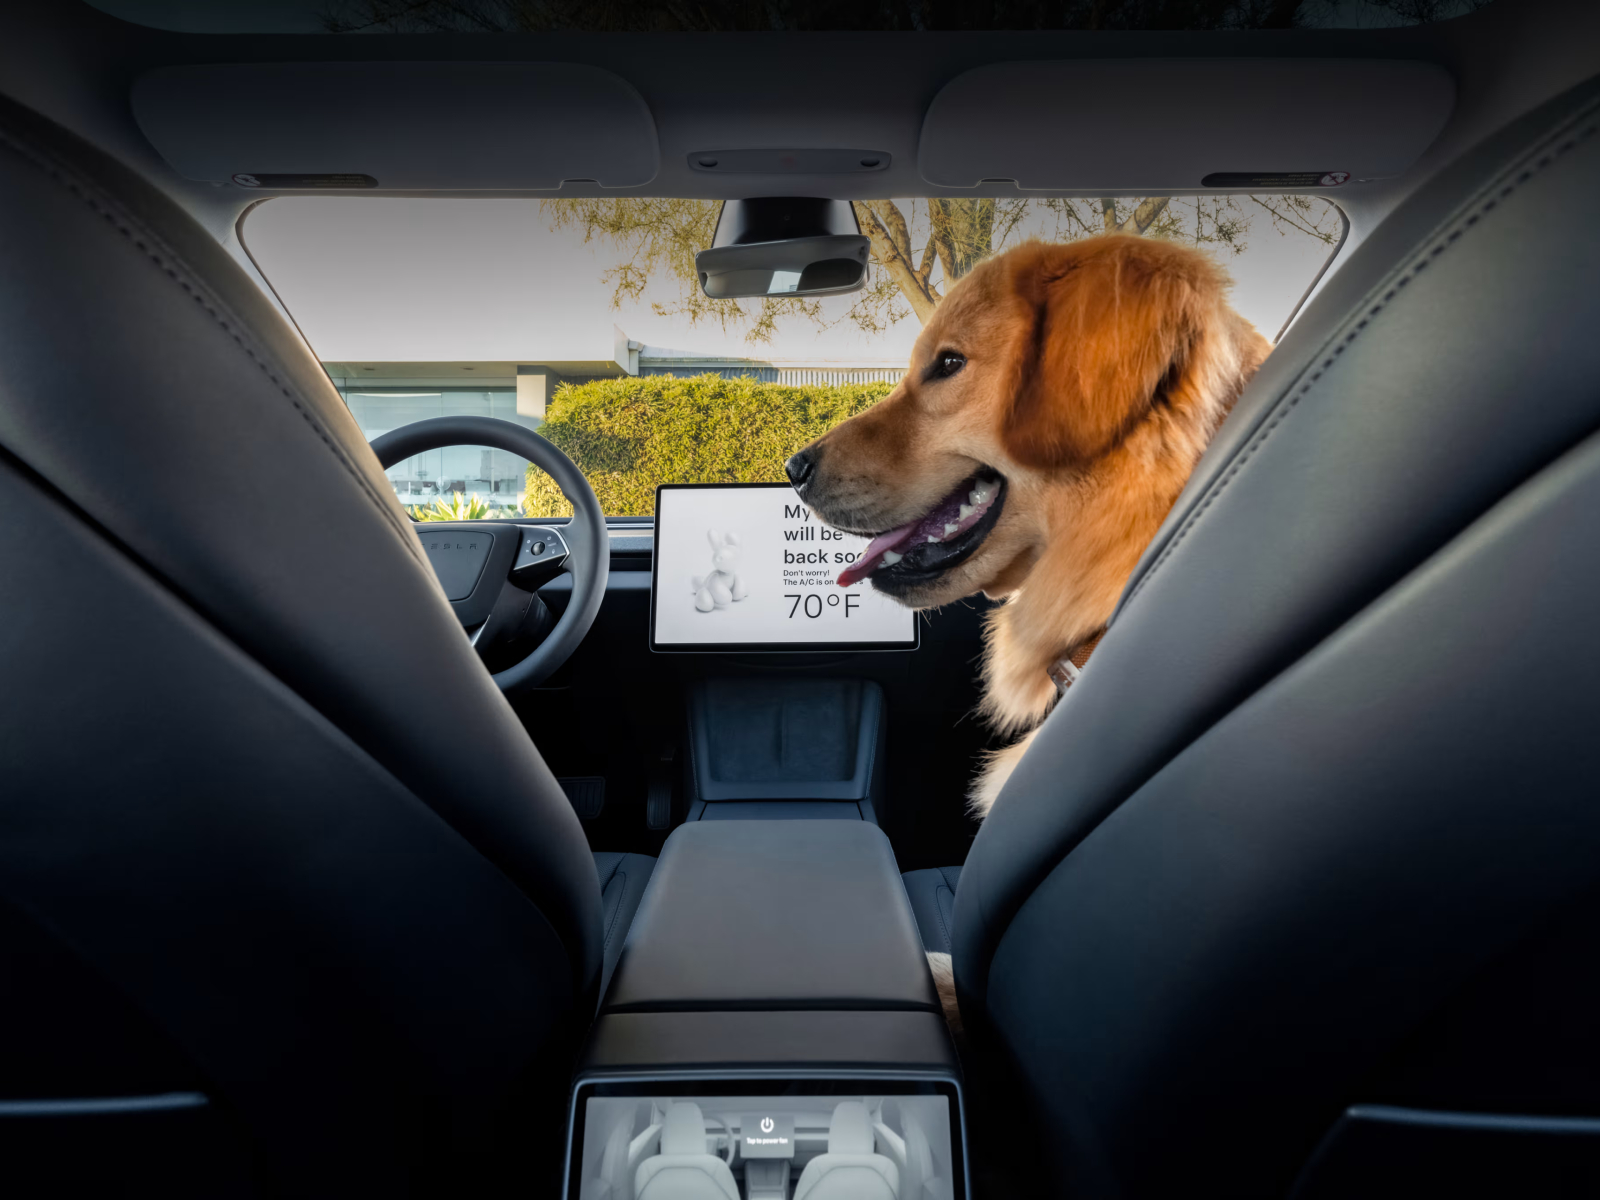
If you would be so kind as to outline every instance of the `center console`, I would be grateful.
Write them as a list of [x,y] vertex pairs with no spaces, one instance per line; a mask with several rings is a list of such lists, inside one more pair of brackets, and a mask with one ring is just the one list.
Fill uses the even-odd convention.
[[[970,1195],[960,1072],[894,854],[876,819],[883,792],[884,695],[874,682],[791,671],[693,680],[687,697],[686,820],[665,840],[580,1062],[570,1099],[565,1190],[567,1200],[954,1200]],[[654,651],[769,656],[914,649],[919,642],[916,615],[874,592],[837,582],[866,541],[819,526],[786,485],[664,486],[658,490],[652,578],[651,646]]]
[[883,690],[872,681],[850,678],[768,677],[706,678],[689,685],[687,709],[688,729],[687,820],[816,818],[829,817],[876,821],[883,792],[885,722]]
[[571,1095],[565,1196],[570,1200],[929,1200],[969,1195],[960,1073],[889,841],[870,820],[693,820],[668,837],[583,1055]]
[[[787,484],[664,484],[657,488],[651,576],[650,647],[657,653],[734,655],[795,664],[836,653],[913,651],[921,640],[916,614],[885,595],[850,581],[849,572],[869,540],[821,525]],[[880,688],[864,680],[772,672],[763,678],[704,679],[692,684],[688,698],[687,820],[837,818],[873,821],[882,791],[883,699]]]

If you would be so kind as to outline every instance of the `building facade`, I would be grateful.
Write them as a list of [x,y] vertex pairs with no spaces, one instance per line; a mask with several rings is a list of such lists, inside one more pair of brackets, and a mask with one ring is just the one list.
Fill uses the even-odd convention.
[[[547,403],[561,383],[582,383],[601,378],[716,375],[793,386],[807,386],[899,381],[906,364],[883,361],[771,360],[704,355],[647,347],[616,330],[611,359],[528,362],[355,362],[322,364],[368,441],[393,429],[426,418],[450,415],[476,415],[505,419],[536,430],[543,422]],[[480,497],[495,517],[520,514],[525,487],[527,461],[504,451],[463,446],[430,451],[397,464],[386,472],[404,506],[425,506],[458,493]]]

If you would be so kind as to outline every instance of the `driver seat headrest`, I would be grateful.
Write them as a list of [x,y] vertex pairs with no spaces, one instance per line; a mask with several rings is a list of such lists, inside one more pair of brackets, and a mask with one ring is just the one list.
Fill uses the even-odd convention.
[[828,1154],[866,1155],[875,1153],[875,1142],[869,1115],[863,1102],[857,1101],[845,1101],[836,1106],[831,1120],[828,1138]]
[[697,1104],[690,1102],[677,1102],[670,1106],[664,1119],[660,1144],[660,1153],[664,1155],[702,1155],[707,1153],[705,1125],[702,1111]]

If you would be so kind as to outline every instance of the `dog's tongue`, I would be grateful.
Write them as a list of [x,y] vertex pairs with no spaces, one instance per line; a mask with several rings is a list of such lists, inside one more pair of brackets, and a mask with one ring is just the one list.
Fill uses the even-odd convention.
[[895,549],[900,544],[905,541],[923,521],[919,518],[878,536],[871,541],[854,563],[850,564],[838,577],[837,585],[842,587],[849,586],[866,577],[880,565],[884,554]]

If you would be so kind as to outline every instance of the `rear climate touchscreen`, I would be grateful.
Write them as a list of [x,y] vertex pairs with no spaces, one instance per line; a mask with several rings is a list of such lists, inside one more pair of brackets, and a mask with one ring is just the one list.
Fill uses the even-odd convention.
[[569,1159],[568,1200],[676,1200],[683,1197],[724,1197],[728,1200],[787,1200],[812,1194],[878,1200],[948,1200],[965,1195],[958,1133],[953,1133],[951,1098],[930,1086],[923,1095],[844,1091],[830,1094],[716,1094],[704,1085],[687,1094],[628,1094],[621,1084],[581,1089],[574,1118],[576,1154]]
[[861,583],[842,588],[836,580],[860,555],[869,539],[828,528],[818,521],[787,484],[755,485],[661,485],[657,491],[653,567],[651,639],[652,649],[690,651],[866,649],[915,649],[919,640],[916,614]]

